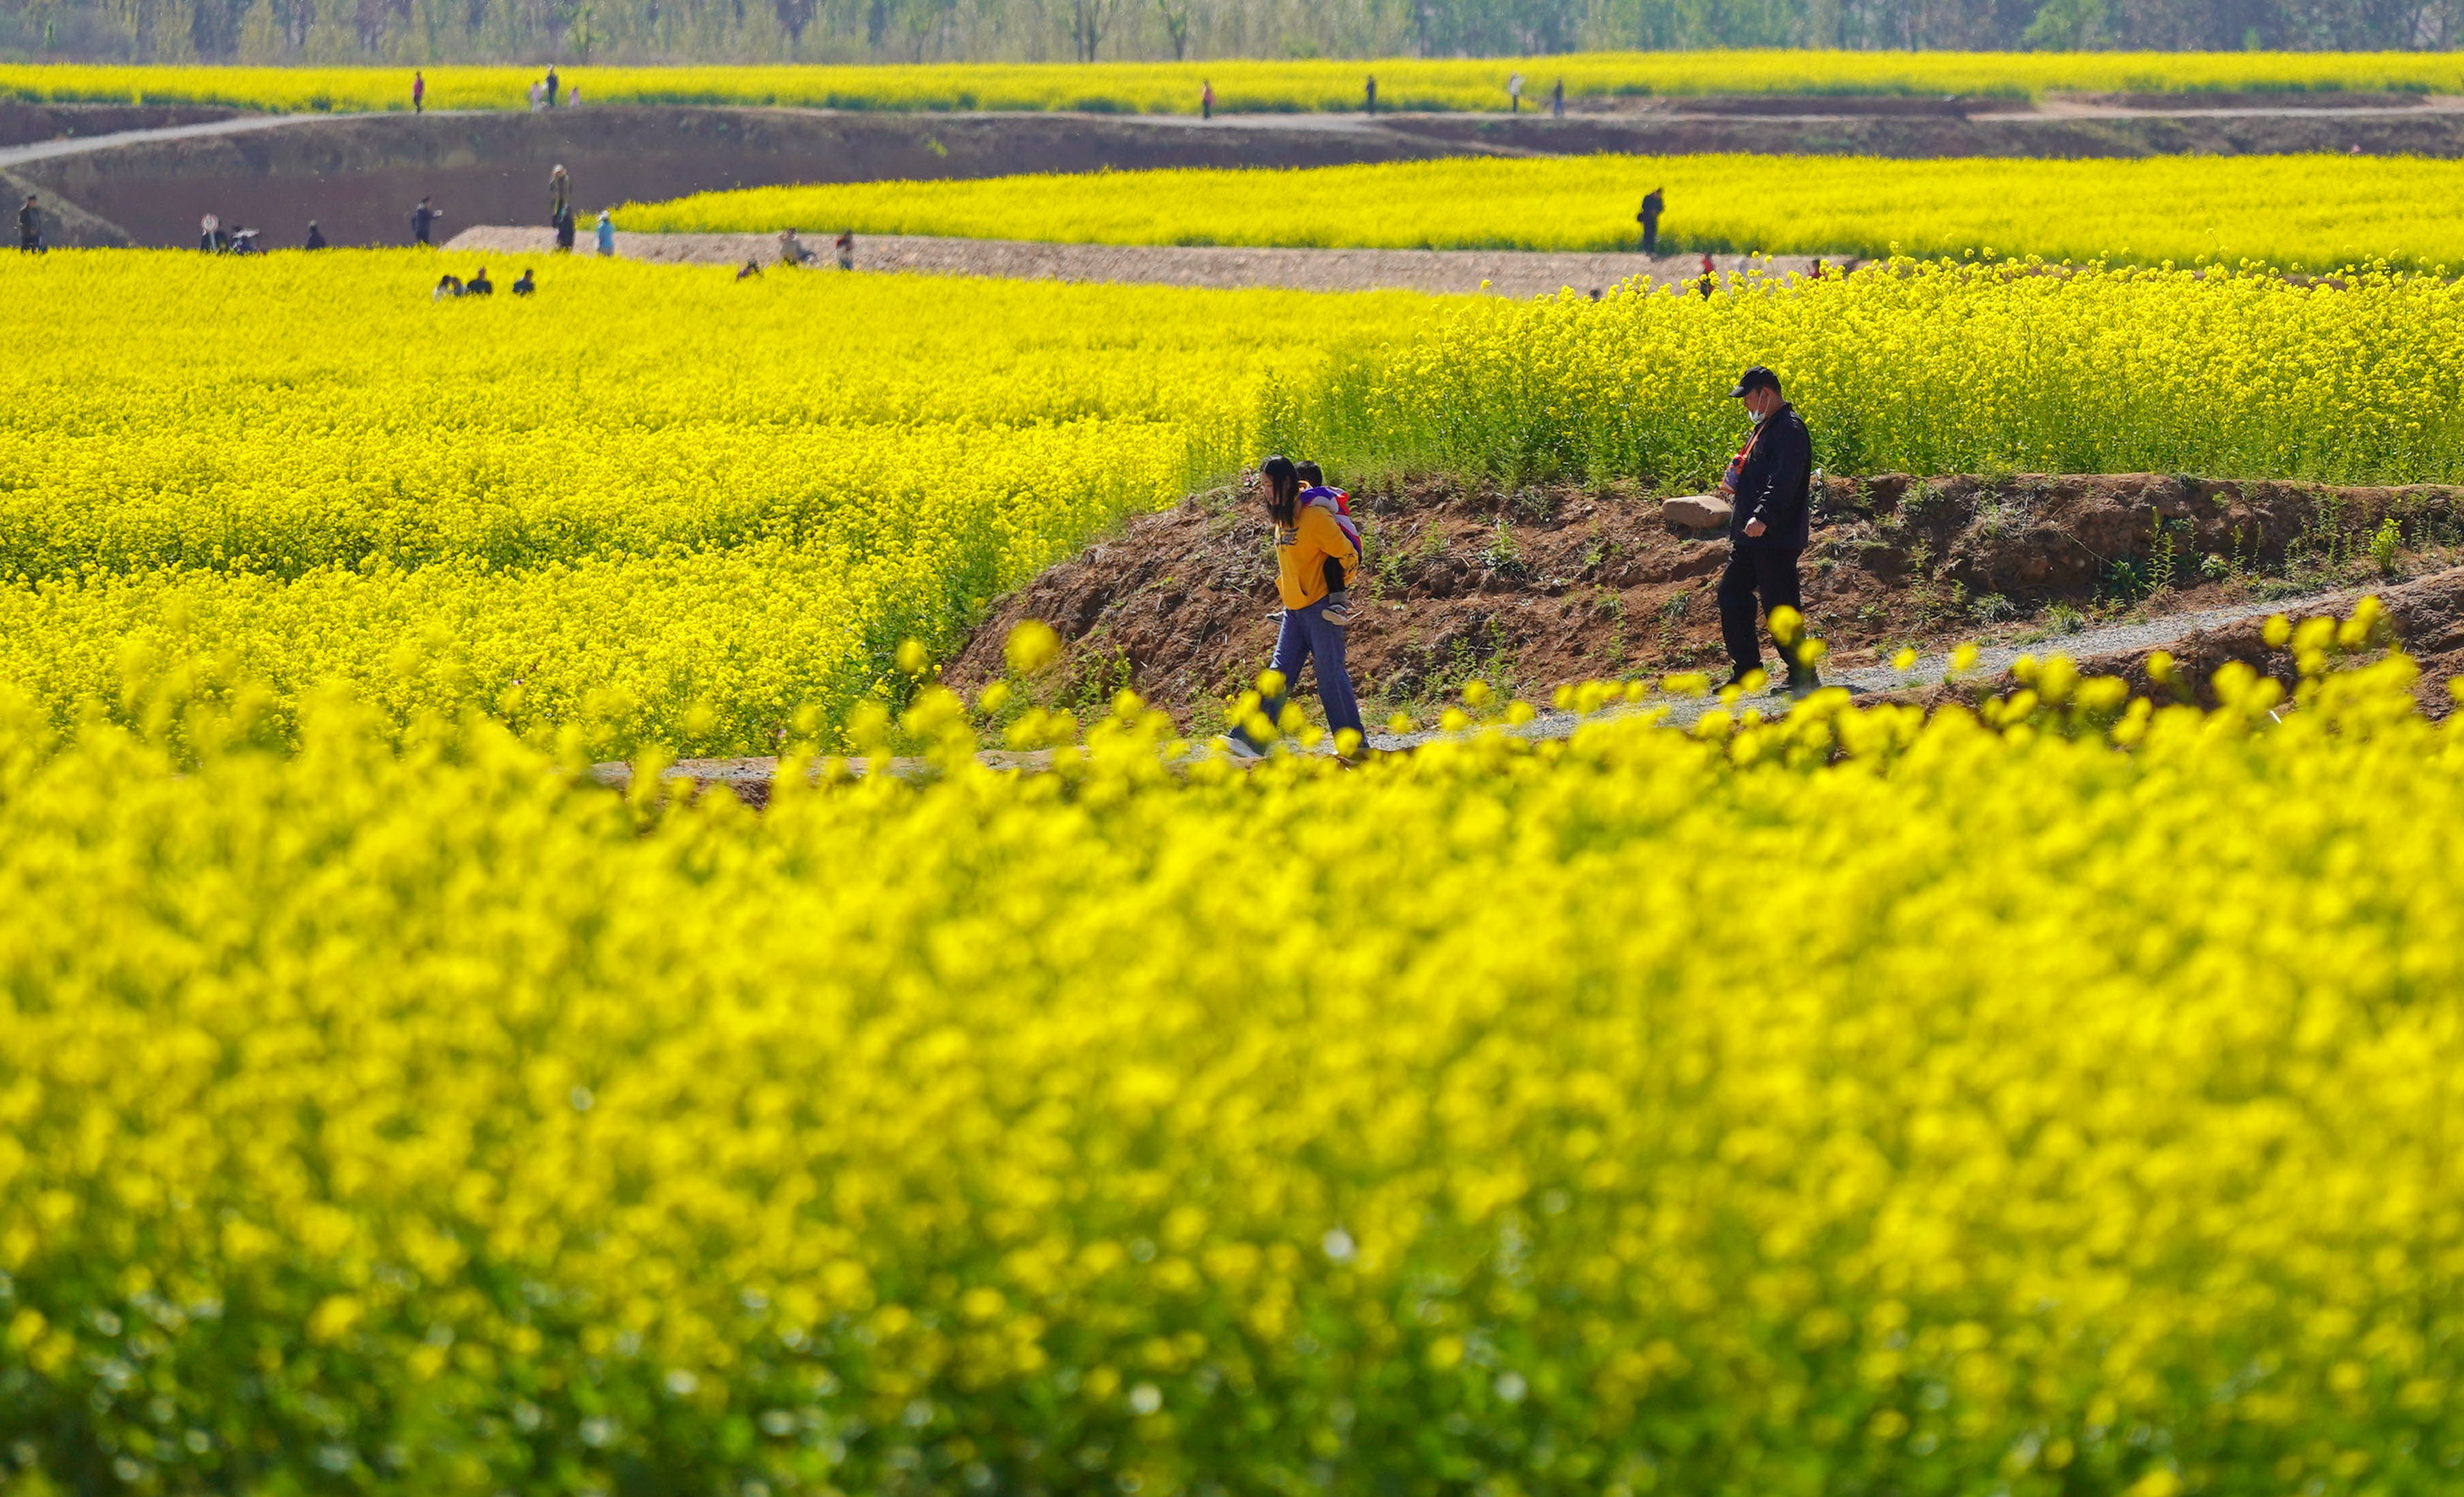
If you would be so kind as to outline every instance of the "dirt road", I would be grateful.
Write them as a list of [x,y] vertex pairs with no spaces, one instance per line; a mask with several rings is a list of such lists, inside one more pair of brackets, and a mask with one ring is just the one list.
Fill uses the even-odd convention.
[[[1606,290],[1634,275],[1663,283],[1688,281],[1699,274],[1699,256],[1473,251],[1261,249],[1234,247],[1133,247],[927,237],[858,235],[856,270],[1068,281],[1163,284],[1227,289],[1270,287],[1318,291],[1413,290],[1426,293],[1526,297],[1558,292]],[[619,256],[656,262],[738,267],[751,260],[775,268],[779,247],[775,234],[632,234],[619,232],[615,243]],[[462,231],[446,245],[450,251],[503,255],[538,255],[550,252],[554,235],[545,229],[481,227]],[[1783,256],[1750,261],[1769,274],[1808,271],[1812,257]],[[1750,257],[1724,254],[1713,259],[1723,272],[1745,270]],[[818,235],[804,243],[828,265],[831,242]],[[577,253],[588,253],[586,225]],[[1855,263],[1836,256],[1828,262],[1835,268]]]

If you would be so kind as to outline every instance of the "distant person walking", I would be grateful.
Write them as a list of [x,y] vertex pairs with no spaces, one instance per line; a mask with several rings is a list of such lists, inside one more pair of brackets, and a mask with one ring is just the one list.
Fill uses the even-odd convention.
[[478,297],[492,296],[495,288],[493,283],[488,277],[484,266],[475,270],[473,275],[465,285],[465,295]]
[[551,108],[556,107],[559,101],[560,77],[552,63],[544,78],[545,106]]
[[568,107],[578,106],[580,90],[578,84],[568,86],[566,100]]
[[41,253],[44,249],[41,236],[41,219],[37,194],[28,194],[17,213],[17,223],[21,253]]
[[415,115],[424,113],[424,100],[426,86],[423,73],[415,70],[410,95]]
[[571,183],[565,167],[560,163],[552,169],[550,185],[551,226],[556,232],[558,249],[561,253],[569,253],[573,245],[574,228]]
[[423,196],[412,211],[410,217],[412,243],[417,246],[431,246],[432,224],[443,216],[440,210],[433,208],[429,197]]
[[[1754,624],[1757,597],[1766,622],[1781,607],[1801,611],[1798,561],[1808,542],[1812,443],[1804,423],[1783,397],[1780,382],[1771,368],[1750,366],[1728,394],[1740,400],[1754,426],[1722,483],[1733,507],[1729,529],[1730,558],[1716,589],[1724,643],[1732,667],[1728,684],[1737,685],[1762,667],[1761,645]],[[1774,628],[1773,639],[1787,667],[1787,693],[1802,696],[1820,686],[1815,668],[1795,658],[1803,636]]]
[[1553,83],[1551,100],[1551,113],[1554,118],[1563,119],[1565,111],[1565,92],[1562,77]]
[[[1364,731],[1345,662],[1346,628],[1324,617],[1329,592],[1326,562],[1334,561],[1347,583],[1358,568],[1358,550],[1336,520],[1332,508],[1302,503],[1298,468],[1289,458],[1275,454],[1260,464],[1260,477],[1266,513],[1275,533],[1278,592],[1285,605],[1270,669],[1282,678],[1279,690],[1260,700],[1260,709],[1269,723],[1278,724],[1301,666],[1314,659],[1317,688],[1329,733],[1336,736],[1338,753],[1347,748],[1340,735],[1353,734],[1350,752],[1357,753]],[[1267,748],[1242,724],[1221,742],[1235,758],[1260,758]]]
[[1705,252],[1700,258],[1700,273],[1697,279],[1697,286],[1703,297],[1707,299],[1712,296],[1717,284],[1717,272],[1711,255]]
[[1524,77],[1518,71],[1510,75],[1507,89],[1510,100],[1510,112],[1519,115],[1519,109],[1524,84]]
[[1365,114],[1374,117],[1376,107],[1377,84],[1373,74],[1366,78],[1365,91]]
[[327,247],[327,241],[322,234],[318,223],[313,220],[309,222],[303,249],[310,251],[321,250]]
[[794,229],[790,228],[781,231],[780,238],[779,257],[781,265],[799,269],[813,260],[812,253],[800,241]]
[[850,230],[842,232],[834,242],[838,265],[842,271],[851,272],[854,268],[854,237]]
[[1201,120],[1211,121],[1212,113],[1216,99],[1216,96],[1211,84],[1211,80],[1203,81],[1201,95]]
[[1658,228],[1664,207],[1662,188],[1657,187],[1643,197],[1637,218],[1642,229],[1642,253],[1656,255],[1658,249]]
[[531,110],[537,111],[542,108],[542,94],[543,84],[536,79],[528,88],[528,103]]
[[614,253],[614,240],[615,232],[610,212],[603,209],[598,215],[596,227],[597,253],[603,257],[612,257]]
[[200,250],[204,253],[218,253],[226,247],[227,242],[222,232],[218,216],[209,211],[201,217]]

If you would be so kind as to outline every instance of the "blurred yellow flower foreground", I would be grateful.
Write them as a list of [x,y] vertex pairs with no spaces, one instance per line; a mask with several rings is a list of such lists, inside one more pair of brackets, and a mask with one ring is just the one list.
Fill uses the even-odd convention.
[[2213,713],[2139,705],[2049,665],[2016,708],[1937,717],[1818,699],[1786,724],[1686,736],[1626,719],[1539,749],[1482,738],[1347,775],[1303,760],[1167,772],[1156,721],[1127,702],[1069,774],[1009,778],[959,761],[933,784],[846,783],[786,794],[761,818],[720,801],[665,808],[591,789],[485,721],[396,750],[360,708],[309,704],[297,754],[261,748],[245,717],[186,726],[179,759],[99,722],[64,743],[25,705],[0,721],[0,895],[33,918],[0,925],[0,1452],[26,1490],[510,1492],[2434,1493],[2458,1481],[2464,865],[2464,737],[2412,715],[2402,658],[2278,693],[2239,672]]

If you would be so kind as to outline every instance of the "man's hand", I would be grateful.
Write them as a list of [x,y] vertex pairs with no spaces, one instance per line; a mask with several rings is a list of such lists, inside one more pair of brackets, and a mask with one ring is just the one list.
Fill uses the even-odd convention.
[[1762,520],[1756,518],[1748,521],[1744,533],[1748,538],[1759,538],[1766,533],[1767,527]]

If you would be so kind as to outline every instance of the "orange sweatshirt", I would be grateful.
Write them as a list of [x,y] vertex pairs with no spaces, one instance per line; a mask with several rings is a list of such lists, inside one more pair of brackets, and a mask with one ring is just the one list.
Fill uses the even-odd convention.
[[1321,600],[1328,592],[1323,562],[1330,557],[1339,560],[1347,585],[1352,582],[1358,564],[1358,552],[1330,513],[1314,505],[1303,506],[1293,529],[1277,529],[1278,585],[1285,606],[1299,609]]

